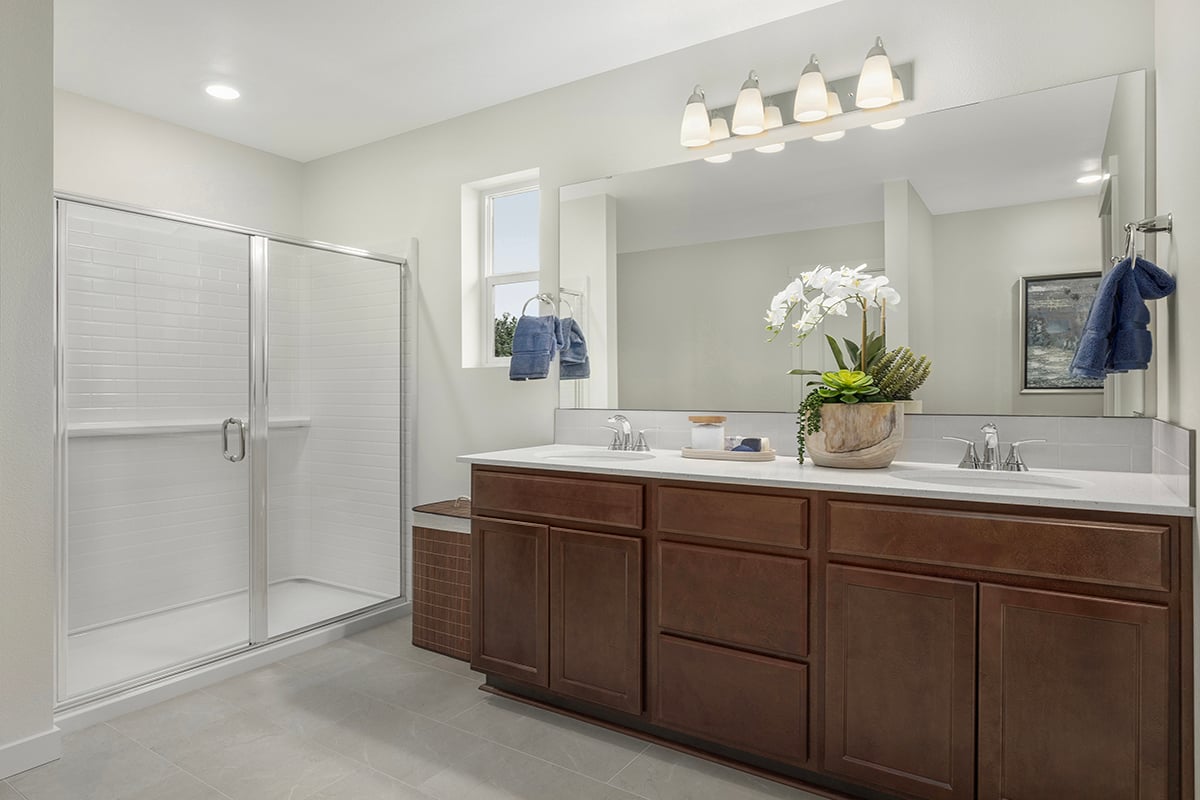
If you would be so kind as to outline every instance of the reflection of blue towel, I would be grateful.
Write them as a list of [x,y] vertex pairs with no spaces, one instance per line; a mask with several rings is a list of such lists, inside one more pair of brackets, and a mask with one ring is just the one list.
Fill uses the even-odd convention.
[[1176,280],[1151,262],[1138,258],[1134,267],[1127,257],[1117,264],[1101,281],[1070,369],[1072,376],[1093,379],[1103,378],[1106,374],[1147,369],[1152,352],[1152,339],[1147,327],[1151,317],[1144,300],[1159,299],[1173,293]]
[[590,377],[590,366],[586,343],[581,329],[574,317],[560,320],[560,339],[562,343],[562,350],[560,356],[560,380],[570,380],[585,379]]
[[550,364],[554,354],[560,345],[559,334],[559,322],[555,316],[544,316],[536,317],[522,315],[519,319],[513,335],[512,356],[510,363],[510,380],[519,381],[531,379],[543,379],[548,376]]

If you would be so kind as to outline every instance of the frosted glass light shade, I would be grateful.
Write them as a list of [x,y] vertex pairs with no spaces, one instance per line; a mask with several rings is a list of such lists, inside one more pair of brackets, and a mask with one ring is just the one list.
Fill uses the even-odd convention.
[[823,142],[829,142],[838,140],[844,137],[847,132],[844,130],[840,130],[827,133],[819,134],[812,137],[814,141]]
[[828,117],[827,88],[815,54],[801,74],[796,91],[792,117],[798,122],[814,122]]
[[711,163],[724,163],[728,162],[732,159],[733,155],[732,153],[726,153],[703,158],[705,161]]
[[680,142],[683,147],[697,147],[706,145],[710,143],[710,118],[704,99],[704,93],[700,86],[696,86],[686,105],[681,125]]
[[860,108],[879,108],[889,105],[893,102],[893,71],[881,38],[877,38],[876,43],[868,53],[859,77],[856,93],[856,105]]
[[741,88],[736,101],[732,122],[732,132],[737,135],[754,135],[762,132],[765,128],[764,109],[763,99],[759,85],[757,73],[752,71]]
[[905,117],[884,122],[871,124],[871,128],[879,130],[890,130],[898,128],[904,125],[906,121]]
[[899,77],[893,74],[893,81],[892,102],[895,103],[901,102],[906,99],[903,87]]
[[[778,107],[773,104],[768,106],[764,110],[764,129],[767,131],[783,127],[782,114]],[[782,151],[785,147],[785,143],[780,142],[759,146],[754,148],[757,152],[766,153],[776,153]]]
[[[723,117],[719,115],[713,117],[710,127],[710,138],[712,142],[721,141],[730,137],[729,125]],[[710,163],[726,163],[732,159],[732,153],[725,153],[707,157],[704,160]]]
[[841,104],[840,97],[837,92],[831,91],[827,91],[827,117],[832,117],[840,115],[844,112]]

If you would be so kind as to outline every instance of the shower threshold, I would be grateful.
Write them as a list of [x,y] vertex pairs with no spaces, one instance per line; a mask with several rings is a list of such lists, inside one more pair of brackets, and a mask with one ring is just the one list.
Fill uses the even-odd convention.
[[[245,647],[248,641],[249,613],[248,592],[243,591],[89,629],[67,637],[65,658],[60,676],[59,696],[66,700],[213,654]],[[294,578],[272,583],[268,589],[269,635],[274,637],[386,601],[388,596],[304,578]]]

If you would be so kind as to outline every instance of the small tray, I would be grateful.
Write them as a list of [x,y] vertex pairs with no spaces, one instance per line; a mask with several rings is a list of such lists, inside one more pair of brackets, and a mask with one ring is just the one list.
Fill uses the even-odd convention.
[[688,447],[683,447],[680,452],[684,458],[731,461],[750,462],[763,462],[776,460],[776,451],[772,449],[758,452],[750,451],[708,450],[699,450]]

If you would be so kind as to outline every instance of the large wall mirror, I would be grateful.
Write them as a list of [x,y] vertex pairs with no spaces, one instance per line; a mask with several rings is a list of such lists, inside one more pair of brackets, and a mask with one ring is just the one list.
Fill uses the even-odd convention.
[[[853,129],[838,141],[794,140],[780,153],[737,152],[728,163],[687,162],[563,187],[560,194],[561,284],[587,334],[592,364],[590,380],[561,382],[562,407],[793,411],[805,392],[804,380],[786,375],[792,368],[830,369],[835,365],[820,334],[796,348],[785,336],[768,344],[763,318],[770,298],[798,274],[819,264],[857,266],[888,275],[904,299],[887,320],[888,346],[907,345],[933,359],[933,375],[917,394],[926,413],[1153,415],[1153,374],[1131,373],[1088,385],[1056,378],[1088,311],[1096,280],[1123,243],[1123,223],[1147,217],[1148,103],[1146,72],[1138,71],[917,116],[896,130]],[[859,322],[852,317],[827,323],[826,333],[852,336]]]

